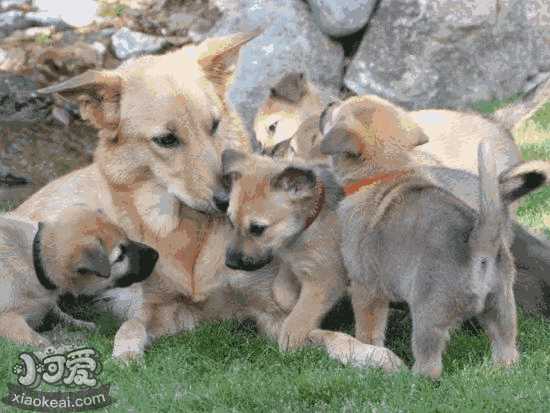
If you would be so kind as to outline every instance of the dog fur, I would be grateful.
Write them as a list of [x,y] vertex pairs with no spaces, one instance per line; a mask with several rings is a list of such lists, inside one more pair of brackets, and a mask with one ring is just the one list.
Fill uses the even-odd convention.
[[[164,55],[142,57],[126,63],[114,71],[92,71],[45,89],[42,93],[55,93],[79,99],[82,114],[98,128],[100,137],[93,164],[50,183],[15,210],[12,215],[38,220],[59,214],[65,206],[79,202],[94,208],[102,208],[112,220],[123,227],[131,237],[153,246],[159,251],[161,257],[152,276],[139,288],[110,295],[113,308],[131,311],[115,337],[113,357],[125,361],[141,358],[146,346],[159,337],[191,330],[201,322],[228,319],[254,319],[261,332],[275,339],[287,313],[273,299],[272,287],[277,268],[275,263],[259,271],[251,273],[232,271],[224,263],[226,245],[231,236],[231,229],[223,212],[229,202],[221,178],[221,153],[226,147],[251,152],[251,145],[239,118],[231,109],[226,96],[240,48],[258,33],[242,33],[224,37],[211,38],[196,46],[188,46]],[[332,356],[344,363],[383,366],[387,350],[364,345],[346,335],[318,331],[312,336],[311,343],[325,347]],[[130,301],[126,306],[121,301],[124,296]]]
[[230,181],[231,193],[228,214],[234,228],[232,240],[227,248],[226,265],[237,270],[255,270],[271,262],[274,257],[281,261],[276,284],[299,281],[299,296],[287,304],[288,295],[278,294],[274,288],[275,298],[291,311],[281,327],[278,340],[281,350],[295,349],[304,345],[310,332],[318,327],[323,317],[345,293],[347,279],[340,251],[340,235],[336,210],[343,194],[328,171],[319,168],[315,170],[302,163],[277,162],[268,157],[227,150],[222,156],[224,174]]
[[510,248],[513,236],[508,207],[510,203],[548,182],[550,163],[535,161],[519,165],[498,176],[490,141],[483,141],[479,147],[480,207],[478,212],[470,208],[452,194],[439,187],[424,174],[410,153],[418,144],[418,138],[400,125],[407,125],[394,105],[373,95],[349,99],[333,108],[330,118],[323,127],[324,135],[320,150],[331,157],[334,171],[349,196],[340,205],[339,214],[343,235],[342,250],[346,267],[352,280],[352,300],[356,321],[356,336],[369,344],[383,345],[389,304],[394,301],[406,301],[411,311],[413,326],[412,348],[415,359],[413,371],[436,379],[442,374],[442,353],[449,336],[449,330],[465,319],[477,316],[491,339],[494,363],[511,366],[519,357],[516,347],[516,315],[513,288],[515,268]]
[[81,207],[73,207],[64,211],[62,219],[42,222],[38,224],[4,217],[0,217],[0,260],[2,264],[0,272],[0,336],[20,344],[40,347],[49,346],[49,341],[35,331],[47,313],[51,311],[64,324],[93,329],[95,324],[74,319],[59,308],[57,302],[62,295],[67,294],[74,296],[84,295],[93,296],[115,287],[125,287],[144,280],[151,274],[158,258],[158,253],[148,246],[129,240],[123,230],[110,222],[104,214]]

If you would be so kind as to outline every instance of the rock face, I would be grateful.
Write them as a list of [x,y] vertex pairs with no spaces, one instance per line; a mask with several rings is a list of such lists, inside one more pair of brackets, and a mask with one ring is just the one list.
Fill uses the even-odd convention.
[[23,76],[19,76],[4,72],[0,72],[0,121],[34,121],[47,118],[49,114],[52,101],[50,97],[44,96],[38,96],[36,93],[37,85],[31,80]]
[[343,37],[354,33],[362,29],[367,23],[375,7],[378,0],[307,0],[312,10],[315,20],[324,33],[334,37]]
[[550,59],[541,33],[545,32],[546,39],[550,36],[547,25],[545,31],[543,25],[550,17],[539,14],[550,7],[545,0],[522,0],[490,1],[468,0],[457,2],[453,0],[382,0],[370,21],[362,43],[345,76],[346,87],[359,94],[375,93],[410,108],[441,107],[463,107],[476,101],[507,97],[532,88],[533,84],[544,79],[544,71],[549,71]]
[[115,55],[118,59],[123,60],[144,54],[150,54],[158,52],[167,45],[167,41],[159,37],[153,36],[138,32],[132,31],[127,28],[122,28],[115,33],[111,38],[112,46]]
[[222,35],[242,31],[252,31],[259,28],[263,29],[262,34],[241,49],[240,58],[234,81],[229,97],[234,106],[243,118],[247,127],[251,130],[254,117],[257,109],[269,92],[270,87],[287,74],[295,72],[303,72],[320,90],[325,95],[336,95],[341,87],[341,78],[343,69],[344,55],[342,47],[325,36],[316,25],[306,5],[301,0],[282,0],[275,2],[259,0],[218,0],[217,5],[223,16],[210,35]]

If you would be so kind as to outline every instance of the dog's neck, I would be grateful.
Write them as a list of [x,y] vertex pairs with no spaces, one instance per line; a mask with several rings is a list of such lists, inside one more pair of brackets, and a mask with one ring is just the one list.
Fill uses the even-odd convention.
[[39,282],[46,290],[53,291],[58,290],[57,286],[54,282],[48,275],[43,257],[43,252],[44,248],[43,241],[43,236],[44,224],[41,222],[39,222],[37,231],[34,238],[32,248],[33,262],[35,273]]

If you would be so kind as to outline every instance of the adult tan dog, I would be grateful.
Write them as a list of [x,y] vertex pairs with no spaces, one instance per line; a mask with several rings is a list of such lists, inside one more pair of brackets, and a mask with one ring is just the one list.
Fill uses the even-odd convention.
[[40,347],[49,345],[48,340],[33,330],[41,324],[46,314],[51,310],[62,323],[90,329],[94,329],[94,324],[74,319],[59,308],[56,301],[64,294],[93,296],[113,287],[126,287],[149,277],[158,259],[158,253],[148,246],[129,240],[123,230],[109,221],[103,213],[80,207],[67,208],[60,219],[36,223],[25,222],[4,217],[0,217],[0,310],[0,335],[17,343]]
[[[221,153],[227,146],[250,152],[250,142],[237,116],[230,109],[225,97],[240,48],[256,35],[251,33],[208,39],[196,46],[189,46],[165,55],[143,57],[127,63],[113,71],[89,72],[42,91],[78,97],[82,114],[98,128],[100,139],[93,164],[53,182],[34,195],[17,209],[13,214],[37,220],[59,213],[66,205],[79,202],[102,209],[132,237],[155,247],[161,257],[154,273],[143,285],[143,305],[131,306],[131,318],[122,325],[115,338],[113,356],[125,360],[140,357],[149,342],[161,336],[192,329],[201,321],[251,318],[257,321],[260,331],[275,339],[287,312],[273,300],[272,286],[276,268],[268,267],[261,273],[233,273],[225,266],[224,257],[231,230],[224,215],[215,213],[226,209],[228,201],[221,182]],[[317,331],[309,337],[311,342],[324,346],[332,357],[355,364],[385,366],[387,350],[364,345],[348,335]],[[135,301],[140,301],[136,294],[129,297]]]

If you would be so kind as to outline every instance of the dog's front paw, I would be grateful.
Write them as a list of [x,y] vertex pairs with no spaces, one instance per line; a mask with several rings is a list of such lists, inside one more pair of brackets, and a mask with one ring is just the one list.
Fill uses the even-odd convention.
[[116,355],[114,351],[112,356],[115,361],[123,365],[127,366],[133,363],[140,363],[140,364],[144,362],[144,353],[135,351],[128,351],[120,353],[116,353]]
[[278,341],[279,347],[281,351],[292,351],[300,348],[304,346],[306,342],[309,333],[311,329],[309,329],[302,323],[295,322],[291,319],[287,318],[283,324],[281,330],[279,334]]
[[43,350],[49,347],[52,347],[50,340],[38,334],[36,334],[36,335],[33,339],[31,345],[41,350]]

